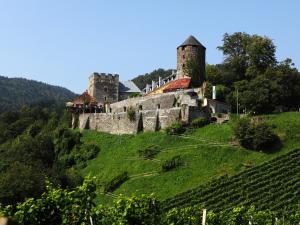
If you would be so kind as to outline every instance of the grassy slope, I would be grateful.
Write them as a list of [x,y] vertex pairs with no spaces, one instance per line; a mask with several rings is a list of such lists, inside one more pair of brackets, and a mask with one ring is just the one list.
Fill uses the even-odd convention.
[[[186,138],[173,136],[169,136],[161,132],[157,133],[145,133],[134,136],[132,135],[122,135],[120,136],[100,133],[93,131],[85,131],[82,140],[87,143],[94,143],[100,145],[101,151],[97,158],[89,162],[88,167],[81,172],[85,175],[87,174],[96,175],[99,180],[99,191],[101,191],[101,182],[105,182],[124,171],[128,171],[130,176],[148,172],[159,172],[151,176],[142,176],[130,179],[114,192],[115,194],[150,193],[154,192],[161,199],[165,199],[209,181],[224,174],[233,175],[244,170],[244,163],[251,164],[254,166],[297,148],[300,148],[300,113],[283,113],[276,115],[266,116],[270,122],[276,126],[276,130],[282,139],[284,146],[280,151],[272,154],[250,151],[231,145],[233,134],[230,124],[224,124],[220,125],[214,124],[186,133]],[[185,160],[187,166],[165,173],[160,173],[161,169],[161,162],[175,155],[181,155]],[[154,158],[161,161],[148,161],[138,158],[137,150],[153,144],[161,146],[162,151]],[[109,202],[112,198],[101,195],[98,199],[101,202]]]

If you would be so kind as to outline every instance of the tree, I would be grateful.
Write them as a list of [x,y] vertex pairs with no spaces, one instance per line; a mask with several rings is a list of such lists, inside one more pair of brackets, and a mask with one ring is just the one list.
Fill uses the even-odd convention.
[[264,37],[256,35],[250,35],[246,33],[238,32],[231,35],[225,33],[223,40],[223,46],[219,46],[218,49],[222,51],[225,57],[224,63],[229,65],[233,70],[239,77],[240,80],[245,78],[250,79],[256,77],[259,73],[264,73],[267,68],[271,67],[276,65],[276,60],[275,56],[276,48],[271,39]]

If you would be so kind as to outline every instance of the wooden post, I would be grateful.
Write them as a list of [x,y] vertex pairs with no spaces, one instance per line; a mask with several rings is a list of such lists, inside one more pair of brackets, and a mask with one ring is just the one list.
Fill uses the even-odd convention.
[[206,223],[206,209],[203,209],[202,221],[202,225],[205,225]]
[[90,221],[90,224],[93,225],[93,221],[91,216],[89,217]]

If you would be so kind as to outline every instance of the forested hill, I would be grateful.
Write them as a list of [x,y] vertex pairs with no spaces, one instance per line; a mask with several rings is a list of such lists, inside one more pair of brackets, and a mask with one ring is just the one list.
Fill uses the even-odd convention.
[[57,86],[50,85],[45,83],[35,81],[22,78],[9,78],[0,76],[0,112],[16,110],[25,105],[31,105],[41,103],[51,102],[51,104],[61,104],[68,100],[73,98],[76,94],[67,89]]
[[166,77],[170,75],[171,75],[172,71],[171,69],[165,70],[160,68],[160,69],[155,70],[149,73],[147,73],[143,75],[139,75],[133,79],[131,80],[142,90],[144,87],[145,89],[146,84],[151,84],[152,80],[157,81],[158,81],[159,77],[165,78]]

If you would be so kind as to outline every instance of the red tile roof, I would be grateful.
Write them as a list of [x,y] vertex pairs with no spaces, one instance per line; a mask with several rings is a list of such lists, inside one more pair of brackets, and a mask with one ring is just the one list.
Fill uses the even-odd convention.
[[97,105],[97,102],[95,98],[90,95],[89,95],[87,91],[86,90],[83,94],[75,98],[72,102],[76,105],[83,105],[87,103],[91,105]]
[[168,84],[166,88],[164,88],[163,92],[169,92],[174,91],[178,89],[187,89],[189,87],[191,80],[191,78],[189,77],[183,77],[185,78],[180,78],[173,81]]

